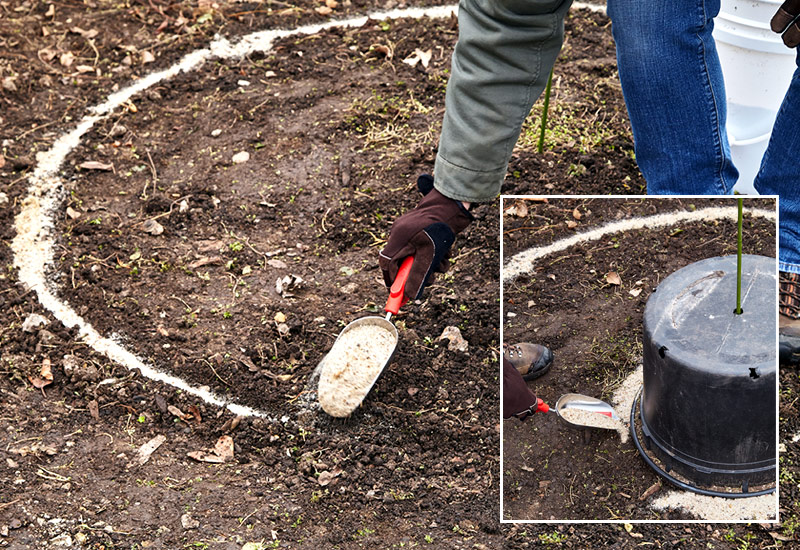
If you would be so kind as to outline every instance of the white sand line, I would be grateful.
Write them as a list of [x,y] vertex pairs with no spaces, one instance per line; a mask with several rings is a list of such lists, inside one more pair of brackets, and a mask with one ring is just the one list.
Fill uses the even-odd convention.
[[[665,494],[656,498],[650,503],[655,510],[681,509],[704,520],[755,521],[774,521],[776,517],[777,503],[777,494],[772,494],[734,499],[702,495],[684,490],[671,490]],[[612,403],[618,412],[623,411],[626,422],[629,426],[630,413],[637,395],[643,383],[643,365],[640,364],[633,373],[622,382],[612,396]]]
[[[603,226],[565,238],[543,247],[527,249],[511,257],[503,266],[502,283],[510,282],[522,274],[531,272],[534,268],[537,260],[549,255],[572,247],[578,244],[600,239],[609,234],[632,230],[647,229],[656,229],[686,222],[711,221],[723,219],[730,219],[736,221],[738,217],[738,211],[735,207],[713,207],[692,211],[679,211],[623,220],[609,223]],[[769,220],[777,220],[776,213],[772,211],[757,209],[747,209],[748,213],[756,217],[763,217]]]
[[[96,351],[129,369],[138,369],[144,377],[171,385],[214,405],[224,407],[235,414],[275,419],[267,412],[239,405],[160,370],[142,360],[113,339],[104,337],[66,303],[57,297],[58,284],[46,275],[47,268],[53,264],[54,250],[54,216],[63,203],[63,183],[57,174],[70,152],[79,144],[81,139],[95,124],[131,98],[159,82],[170,79],[182,72],[188,72],[201,67],[206,60],[215,57],[224,59],[241,57],[256,51],[269,51],[275,39],[298,34],[313,34],[329,28],[363,26],[370,17],[377,20],[404,18],[445,18],[456,12],[456,6],[438,6],[431,8],[416,8],[382,12],[352,19],[305,26],[292,30],[259,31],[243,36],[234,44],[223,38],[217,38],[207,48],[195,50],[167,69],[148,74],[131,85],[111,95],[103,102],[88,109],[89,114],[82,119],[75,128],[59,137],[50,149],[37,154],[37,163],[30,177],[28,193],[15,220],[16,235],[11,244],[20,283],[35,293],[40,303],[68,328],[77,328],[82,339]],[[280,421],[289,421],[285,415]]]
[[601,5],[583,2],[573,2],[572,9],[587,9],[595,12],[606,13],[606,5]]
[[655,498],[652,503],[653,508],[657,510],[680,509],[693,514],[704,520],[741,521],[750,521],[773,522],[777,520],[777,494],[772,494],[755,497],[734,499],[719,497],[712,497],[685,491],[672,491],[665,495]]

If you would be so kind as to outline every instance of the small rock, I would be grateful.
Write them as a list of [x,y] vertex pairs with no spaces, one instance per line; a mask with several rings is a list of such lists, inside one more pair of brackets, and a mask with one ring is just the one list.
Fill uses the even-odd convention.
[[453,351],[459,351],[463,353],[468,350],[468,343],[462,336],[458,327],[452,326],[447,326],[444,330],[438,340],[449,339],[448,350]]
[[242,151],[234,155],[231,160],[235,164],[239,164],[247,162],[250,158],[250,154],[246,151]]
[[62,367],[64,372],[66,376],[71,377],[80,367],[80,361],[76,356],[72,355],[65,355],[62,360]]
[[181,213],[185,213],[189,210],[189,206],[188,202],[184,198],[179,204],[179,212]]
[[25,320],[22,325],[22,330],[25,332],[31,333],[37,330],[41,326],[45,326],[50,322],[44,316],[34,313],[28,316]]
[[119,138],[123,136],[127,133],[127,129],[124,125],[118,124],[111,129],[109,133],[109,137],[114,138]]
[[354,282],[352,282],[345,285],[340,288],[340,292],[343,294],[351,294],[355,292],[358,288],[358,284]]
[[221,129],[215,129],[211,132],[211,136],[214,137],[218,137],[220,134],[221,136],[222,131]]
[[241,87],[245,87],[250,85],[250,82],[242,79],[237,81],[237,85]]
[[8,196],[4,193],[0,192],[0,205],[4,205],[9,203],[9,201]]
[[198,528],[200,524],[197,520],[193,519],[189,513],[187,513],[181,516],[181,524],[184,529],[194,529]]
[[278,259],[272,259],[267,261],[267,265],[268,265],[274,268],[280,269],[284,269],[288,268],[288,265],[284,262]]
[[164,230],[164,227],[156,221],[151,219],[147,219],[143,224],[143,230],[148,233],[155,236],[163,234]]
[[71,536],[67,534],[63,534],[53,538],[49,540],[50,545],[55,546],[59,546],[70,547],[74,544]]
[[289,326],[285,323],[282,323],[277,326],[277,329],[280,334],[285,336],[285,335],[289,334],[290,330]]

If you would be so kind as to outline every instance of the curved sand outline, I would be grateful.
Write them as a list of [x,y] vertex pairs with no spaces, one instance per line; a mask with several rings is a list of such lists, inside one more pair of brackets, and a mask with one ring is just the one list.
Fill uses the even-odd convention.
[[[174,386],[211,404],[223,407],[238,415],[275,419],[267,412],[239,405],[201,388],[194,387],[178,377],[163,372],[138,357],[113,338],[103,337],[97,330],[57,296],[58,285],[46,275],[46,268],[52,264],[54,255],[53,216],[62,204],[64,196],[63,185],[58,173],[68,154],[79,144],[81,139],[93,126],[133,96],[164,80],[201,67],[206,60],[237,58],[256,51],[269,51],[276,39],[299,34],[313,34],[333,27],[355,27],[364,25],[369,18],[377,19],[418,18],[425,16],[436,18],[448,17],[457,10],[454,5],[434,8],[397,10],[373,14],[352,19],[303,26],[293,30],[279,30],[259,31],[243,36],[235,44],[223,38],[217,38],[206,48],[193,51],[169,68],[149,74],[127,87],[109,96],[104,102],[89,109],[90,114],[84,117],[73,130],[59,137],[49,150],[37,154],[37,165],[29,178],[30,186],[15,221],[16,236],[11,245],[20,282],[37,295],[39,302],[68,328],[78,327],[80,339],[96,351],[129,369],[138,369],[144,377]],[[280,420],[287,421],[288,417],[284,416]]]

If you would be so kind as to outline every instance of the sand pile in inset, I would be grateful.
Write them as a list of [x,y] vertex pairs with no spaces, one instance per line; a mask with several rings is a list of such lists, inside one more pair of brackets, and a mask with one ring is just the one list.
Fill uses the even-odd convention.
[[617,430],[621,429],[626,431],[627,430],[621,421],[606,415],[600,412],[590,410],[586,410],[575,407],[570,407],[559,410],[559,414],[566,420],[571,423],[583,426]]
[[334,417],[345,417],[351,414],[362,401],[393,352],[396,342],[394,334],[380,325],[363,324],[351,327],[341,334],[328,354],[323,361],[318,388],[318,399],[324,411]]

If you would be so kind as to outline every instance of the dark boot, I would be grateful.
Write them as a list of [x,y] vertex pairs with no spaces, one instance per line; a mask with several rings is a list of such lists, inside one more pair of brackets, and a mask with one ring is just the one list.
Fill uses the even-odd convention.
[[780,272],[779,281],[780,286],[779,297],[779,344],[780,364],[795,365],[800,363],[800,275],[794,273]]
[[552,364],[553,360],[553,354],[551,350],[543,345],[528,343],[520,343],[513,345],[504,345],[503,361],[514,367],[522,376],[524,380],[529,381],[538,378],[547,372]]

